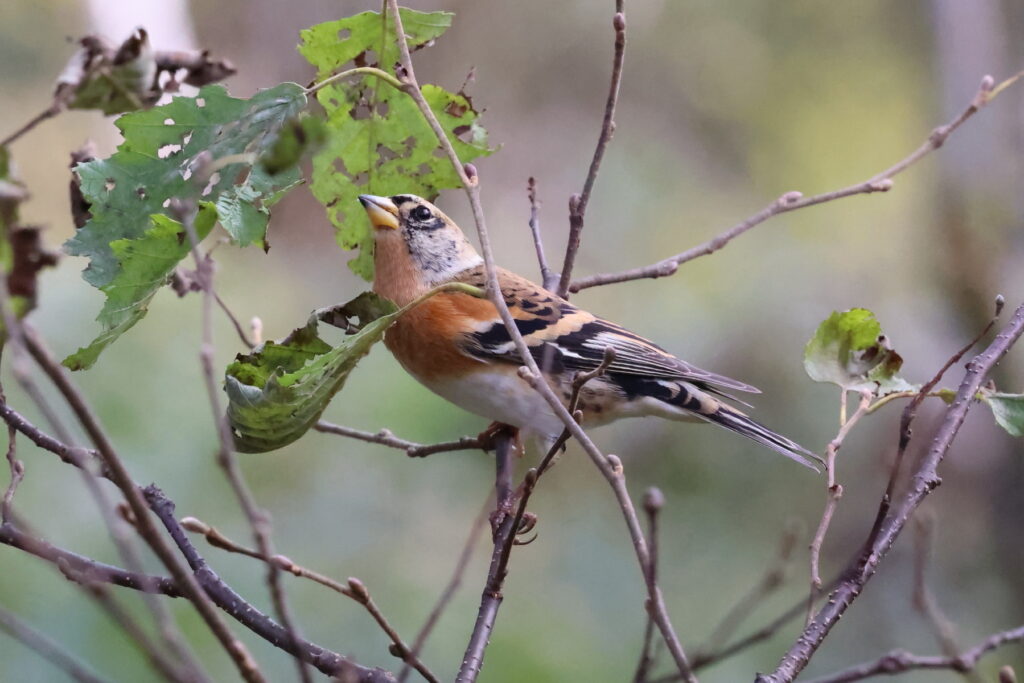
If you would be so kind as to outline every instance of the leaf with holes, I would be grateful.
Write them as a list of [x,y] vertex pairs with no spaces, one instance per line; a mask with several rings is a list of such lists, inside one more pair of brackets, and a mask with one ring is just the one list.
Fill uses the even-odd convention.
[[997,423],[1007,432],[1013,436],[1018,437],[1024,436],[1024,394],[1014,394],[995,392],[981,392],[981,397],[989,406]]
[[902,358],[892,347],[886,336],[882,334],[880,325],[871,311],[859,307],[843,312],[835,312],[819,326],[815,334],[805,347],[804,364],[807,373],[814,381],[835,383],[847,391],[869,391],[879,396],[898,391],[909,391],[917,389],[897,374],[902,364]]
[[[183,224],[162,214],[154,214],[151,218],[151,227],[140,239],[122,239],[113,241],[110,245],[113,254],[122,267],[112,281],[99,288],[108,296],[97,319],[103,327],[103,332],[92,342],[64,360],[63,364],[73,370],[87,369],[94,364],[103,350],[144,316],[154,295],[166,282],[177,265],[190,252],[191,244]],[[201,240],[211,231],[217,219],[217,211],[211,203],[203,202],[194,222],[197,238]]]
[[[443,154],[439,154],[437,138],[410,96],[368,76],[364,79],[332,83],[318,91],[317,97],[327,113],[327,125],[332,134],[325,148],[313,158],[312,192],[327,208],[329,218],[336,227],[338,243],[346,249],[360,249],[358,254],[349,264],[353,271],[368,280],[373,277],[372,227],[356,200],[362,192],[387,196],[407,192],[433,200],[441,189],[460,187],[459,177]],[[318,70],[318,80],[351,66],[377,66],[393,74],[399,56],[392,23],[376,12],[365,12],[345,19],[323,23],[303,31],[300,51]],[[492,153],[485,130],[478,123],[479,114],[466,94],[449,92],[435,85],[424,85],[421,91],[464,163]],[[452,15],[444,12],[424,13],[402,8],[401,15],[410,50],[428,46],[450,26]]]
[[[384,334],[400,313],[393,303],[374,294],[366,293],[346,305],[314,312],[305,326],[295,330],[283,340],[266,342],[249,354],[240,354],[226,370],[225,389],[229,399],[227,416],[235,436],[235,447],[242,452],[263,452],[278,449],[298,439],[316,422],[334,395],[339,391],[358,362]],[[319,337],[317,330],[321,318],[330,318],[331,325],[358,316],[362,325],[356,333],[346,337],[333,348]]]
[[[135,250],[115,251],[114,243],[143,239],[154,225],[154,215],[167,216],[172,199],[207,201],[216,205],[221,223],[240,246],[265,245],[269,208],[300,178],[296,169],[272,176],[254,163],[274,139],[279,128],[307,103],[302,86],[287,83],[259,92],[249,100],[232,98],[222,86],[206,86],[194,98],[176,97],[169,104],[125,115],[116,120],[125,140],[110,158],[80,164],[75,168],[90,215],[88,222],[65,245],[66,252],[91,259],[83,277],[92,285],[103,290],[133,265],[129,261],[139,256]],[[96,354],[141,318],[146,309],[142,299],[123,302],[137,313],[110,327],[100,313],[104,328]],[[77,368],[88,368],[96,358],[92,352],[87,363],[73,357],[67,361]],[[170,243],[161,240],[150,247],[170,247]]]

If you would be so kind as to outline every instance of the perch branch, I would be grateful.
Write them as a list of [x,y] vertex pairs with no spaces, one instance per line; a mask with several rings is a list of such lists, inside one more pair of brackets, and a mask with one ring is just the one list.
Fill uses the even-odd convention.
[[[643,501],[643,506],[648,522],[648,537],[650,541],[650,564],[648,571],[651,581],[657,581],[658,547],[658,520],[659,514],[665,503],[664,494],[656,487],[651,487],[646,492]],[[653,638],[655,626],[653,618],[648,614],[645,625],[640,659],[633,679],[635,683],[647,683],[650,669],[654,666],[654,642]]]
[[640,279],[665,277],[674,274],[683,263],[717,252],[739,236],[776,215],[856,195],[890,191],[893,185],[892,179],[944,144],[951,134],[988,103],[1016,77],[995,87],[992,76],[984,76],[979,88],[966,108],[948,123],[933,130],[923,144],[906,157],[863,182],[840,189],[804,198],[800,192],[787,192],[757,213],[702,244],[648,266],[590,276],[573,281],[568,289],[571,293],[592,287]]
[[[422,650],[430,634],[461,584],[473,552],[479,541],[488,518],[488,512],[490,505],[489,495],[483,505],[472,526],[449,581],[415,638],[411,650],[413,655],[418,656]],[[411,669],[407,663],[401,670],[397,677],[398,683],[402,683],[406,680]]]
[[436,453],[463,450],[474,450],[482,448],[486,445],[483,440],[478,437],[465,436],[456,440],[432,444],[423,444],[406,440],[395,436],[388,429],[382,429],[377,432],[367,432],[335,424],[321,420],[314,425],[314,429],[319,432],[333,434],[377,444],[404,451],[411,457],[424,457]]

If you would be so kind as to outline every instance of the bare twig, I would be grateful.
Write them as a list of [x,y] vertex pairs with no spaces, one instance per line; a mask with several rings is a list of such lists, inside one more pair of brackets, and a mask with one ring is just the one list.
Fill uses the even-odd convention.
[[715,628],[711,632],[706,642],[694,654],[693,663],[696,668],[712,661],[713,653],[719,652],[726,640],[731,637],[747,617],[766,599],[782,586],[799,538],[802,534],[803,525],[792,520],[788,523],[779,543],[779,547],[775,560],[768,567],[756,584],[729,609]]
[[[430,634],[461,584],[473,552],[479,541],[488,518],[490,506],[490,496],[483,505],[472,526],[449,581],[415,638],[411,650],[413,656],[419,656]],[[411,669],[407,663],[400,671],[397,677],[398,683],[403,683],[407,678]]]
[[925,398],[931,394],[949,368],[961,360],[967,352],[977,344],[995,326],[1006,302],[1001,294],[995,298],[993,316],[982,330],[970,341],[953,354],[935,374],[910,401],[901,414],[897,452],[890,473],[885,492],[880,502],[875,521],[866,545],[871,545],[879,534],[881,524],[889,512],[906,450],[912,435],[912,426],[917,414],[917,410]]
[[240,322],[216,291],[213,294],[217,304],[229,319],[234,327],[239,338],[248,348],[252,349],[256,344],[252,341],[249,338]]
[[833,674],[814,679],[807,683],[848,683],[873,677],[895,675],[914,670],[930,670],[943,669],[963,673],[972,672],[984,655],[1006,644],[1021,642],[1024,638],[1024,626],[994,634],[974,647],[956,656],[919,656],[900,650],[893,651],[876,660],[858,665]]
[[648,266],[589,276],[572,282],[569,291],[576,292],[591,287],[645,278],[658,278],[674,274],[682,264],[697,258],[711,254],[721,249],[738,236],[777,215],[855,195],[889,191],[893,185],[893,178],[906,170],[931,152],[941,147],[952,133],[994,98],[1008,83],[995,86],[992,76],[985,76],[982,80],[979,89],[965,109],[948,123],[933,130],[924,143],[909,155],[892,166],[880,172],[863,182],[837,190],[807,197],[798,192],[787,192],[762,210],[704,243]]
[[[651,561],[647,571],[651,581],[657,582],[658,544],[658,516],[665,503],[664,494],[656,487],[651,487],[646,492],[643,501],[643,506],[648,522],[648,537],[650,541],[650,555]],[[654,665],[653,639],[655,626],[652,616],[648,614],[645,626],[641,654],[633,679],[635,683],[646,683],[651,669]]]
[[616,10],[612,23],[615,34],[613,62],[611,78],[600,133],[593,157],[581,193],[572,195],[569,201],[569,236],[562,270],[559,280],[557,292],[559,296],[567,297],[576,255],[579,249],[586,211],[605,151],[613,135],[615,128],[614,115],[622,77],[626,39],[626,23],[623,0],[616,0]]
[[820,521],[809,548],[810,578],[810,588],[807,609],[807,622],[809,623],[812,616],[814,603],[822,587],[822,581],[820,575],[820,553],[832,518],[843,493],[843,489],[836,479],[836,458],[839,450],[848,434],[860,419],[867,414],[873,395],[870,391],[863,391],[857,411],[847,420],[846,413],[846,388],[841,391],[841,403],[840,428],[835,438],[828,444],[826,452],[827,498]]
[[0,607],[0,628],[10,636],[36,652],[44,659],[60,669],[74,680],[83,683],[107,683],[109,679],[104,678],[95,673],[85,664],[47,636],[33,628],[12,613]]
[[284,650],[310,664],[328,675],[353,674],[361,681],[377,683],[394,680],[390,673],[377,669],[369,669],[356,664],[351,660],[326,650],[304,640],[300,637],[292,638],[285,628],[261,613],[244,600],[216,575],[188,539],[184,529],[174,516],[175,505],[156,485],[149,485],[144,492],[148,504],[162,523],[204,588],[219,606],[259,635]]
[[321,420],[316,423],[313,428],[318,432],[334,434],[367,442],[374,443],[405,451],[409,457],[423,457],[436,453],[463,450],[475,450],[485,447],[484,441],[477,437],[464,436],[456,440],[434,444],[423,444],[406,440],[395,436],[388,429],[382,429],[377,432],[368,432],[334,424]]
[[541,281],[545,289],[552,291],[558,286],[558,276],[551,271],[545,253],[539,220],[539,207],[540,203],[538,199],[536,181],[534,177],[529,177],[527,185],[527,191],[530,204],[530,211],[529,226],[534,244],[541,276]]
[[[214,369],[213,308],[218,299],[213,286],[214,263],[208,254],[205,258],[200,254],[198,237],[193,222],[196,208],[194,203],[190,206],[171,205],[186,231],[191,244],[191,251],[196,268],[196,277],[203,292],[202,317],[202,336],[199,354],[212,415],[217,429],[219,447],[216,458],[224,472],[249,524],[257,546],[267,567],[266,580],[276,615],[294,643],[298,644],[299,632],[289,608],[286,593],[281,583],[279,567],[269,560],[275,554],[271,536],[271,523],[269,514],[258,506],[235,457],[233,436],[225,414],[220,406],[220,392]],[[305,661],[296,659],[300,679],[305,683],[312,683],[312,675]]]
[[[419,88],[414,71],[396,0],[386,0],[388,13],[394,19],[399,46],[403,90],[411,95],[433,131],[463,185],[473,213],[485,267],[488,297],[498,312],[525,367],[520,369],[520,375],[537,390],[595,464],[612,487],[626,522],[642,574],[646,575],[649,558],[648,547],[633,505],[622,482],[621,463],[615,458],[605,457],[583,430],[545,381],[541,380],[540,369],[516,326],[502,295],[497,279],[493,252],[480,199],[479,180],[476,168],[470,164],[462,164],[454,148]],[[648,591],[659,628],[682,673],[689,683],[695,680],[690,670],[678,638],[673,629],[657,585],[647,582]],[[481,635],[475,628],[471,643]],[[486,623],[479,614],[477,624]]]
[[[61,393],[96,446],[104,467],[102,475],[112,480],[123,493],[134,516],[136,529],[179,584],[185,594],[193,603],[204,621],[230,656],[244,679],[253,683],[264,680],[255,661],[243,643],[234,637],[192,574],[168,545],[148,514],[148,507],[141,493],[85,399],[67,376],[65,370],[51,357],[30,326],[25,325],[23,329],[26,348]],[[68,454],[69,447],[61,444],[54,452]],[[42,442],[54,443],[52,437],[41,438],[36,444],[43,447]]]
[[[915,609],[931,626],[941,651],[948,657],[956,657],[962,649],[957,639],[954,625],[942,610],[928,586],[927,571],[933,545],[935,521],[933,514],[919,514],[914,520],[915,536],[913,605]],[[984,683],[978,672],[962,671],[962,677],[972,683]]]
[[9,484],[3,495],[0,505],[0,520],[5,523],[11,520],[13,498],[17,488],[24,477],[24,464],[16,456],[16,430],[9,424],[7,429],[9,442],[6,454],[6,458],[9,464],[10,478]]
[[64,107],[55,101],[53,104],[34,116],[18,129],[0,141],[0,147],[5,147],[9,145],[32,130],[40,124],[45,121],[56,116],[64,111]]
[[936,435],[914,472],[908,489],[899,505],[886,515],[871,536],[871,543],[865,549],[858,561],[849,567],[838,587],[793,644],[773,673],[758,677],[759,683],[779,683],[792,681],[806,665],[831,629],[860,594],[883,560],[915,510],[931,491],[942,483],[937,468],[947,453],[961,426],[978,390],[991,370],[1024,333],[1024,303],[1015,312],[1012,318],[988,347],[970,361],[955,398],[947,410]]
[[[301,578],[305,578],[331,589],[349,598],[363,606],[393,642],[392,653],[399,657],[422,674],[426,680],[436,683],[437,678],[412,652],[388,621],[373,600],[367,588],[359,579],[349,578],[347,583],[342,583],[320,573],[297,564],[286,556],[278,554],[269,558],[269,562],[276,564],[280,569]],[[186,517],[178,521],[183,528],[194,533],[202,534],[210,545],[232,553],[241,554],[262,561],[267,561],[258,550],[247,547],[227,537],[215,527],[193,517]]]
[[[507,573],[511,549],[522,523],[527,504],[537,480],[537,471],[531,468],[526,475],[515,514],[506,514],[501,520],[496,529],[494,539],[494,547],[476,621],[456,679],[456,683],[473,683],[477,678],[483,663],[484,653],[494,626],[498,610],[503,599],[502,590]],[[510,436],[501,436],[498,440],[498,454],[511,452],[512,440]]]

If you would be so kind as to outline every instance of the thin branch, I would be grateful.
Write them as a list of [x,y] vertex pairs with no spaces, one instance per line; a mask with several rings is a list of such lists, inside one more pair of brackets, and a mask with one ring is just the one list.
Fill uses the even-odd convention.
[[863,416],[867,414],[873,395],[870,391],[863,391],[858,408],[850,418],[846,418],[846,390],[844,387],[841,394],[840,428],[836,436],[828,445],[826,450],[827,500],[819,524],[809,547],[810,584],[807,612],[808,624],[812,616],[814,603],[822,588],[822,581],[820,575],[820,553],[834,513],[843,494],[843,488],[836,480],[836,457],[847,435]]
[[387,83],[397,89],[403,89],[403,84],[393,76],[385,71],[374,67],[357,67],[330,76],[306,89],[305,93],[307,96],[314,94],[323,88],[336,82],[353,76],[362,75],[370,75]]
[[1011,320],[1000,332],[988,347],[967,364],[967,370],[954,399],[940,425],[937,433],[913,474],[910,485],[899,506],[888,513],[871,536],[872,540],[856,563],[851,565],[839,585],[783,658],[773,674],[758,677],[759,683],[780,683],[792,681],[803,669],[833,627],[860,594],[887,554],[917,507],[942,482],[937,469],[953,442],[979,389],[992,369],[1024,333],[1024,303],[1016,310]]
[[933,130],[923,144],[906,157],[863,182],[840,189],[804,198],[800,192],[787,192],[759,212],[702,244],[648,266],[585,277],[572,282],[569,291],[577,292],[587,288],[645,278],[658,278],[674,274],[683,263],[717,252],[739,236],[776,215],[856,195],[890,191],[893,185],[893,178],[903,172],[933,151],[941,147],[952,133],[988,103],[1005,87],[1005,83],[995,87],[992,76],[985,76],[982,80],[979,89],[965,109],[948,123]]
[[6,458],[9,464],[10,480],[7,488],[4,493],[0,507],[0,521],[5,523],[11,520],[13,498],[18,486],[24,477],[25,470],[24,465],[16,456],[16,430],[9,424],[7,429],[9,442],[6,454]]
[[388,429],[382,429],[377,432],[366,432],[320,420],[312,428],[320,432],[338,435],[405,451],[409,457],[424,457],[435,453],[464,450],[474,450],[483,448],[486,444],[481,438],[465,436],[456,440],[434,444],[423,444],[406,440],[395,436]]
[[33,628],[12,613],[0,607],[0,629],[29,648],[33,650],[44,659],[60,669],[75,681],[82,683],[108,683],[109,679],[103,678],[57,643],[44,634]]
[[[498,312],[524,365],[520,370],[520,376],[534,387],[582,447],[612,487],[626,522],[642,574],[646,577],[650,559],[647,544],[642,532],[634,507],[622,482],[621,464],[618,459],[604,456],[568,411],[546,382],[541,380],[541,372],[514,321],[503,298],[497,278],[493,252],[480,199],[479,180],[476,168],[470,164],[462,164],[453,146],[421,92],[416,79],[396,0],[386,0],[388,13],[394,19],[399,47],[403,90],[411,95],[433,131],[462,183],[471,207],[485,265],[487,295]],[[657,585],[646,582],[651,603],[656,612],[656,621],[682,673],[689,683],[695,681],[678,639],[671,624]]]
[[235,329],[238,336],[244,345],[251,349],[257,344],[250,340],[243,327],[240,322],[216,291],[214,291],[213,295],[217,304],[229,319]]
[[[956,657],[962,649],[957,639],[955,626],[942,610],[928,585],[927,578],[927,571],[934,542],[934,516],[930,514],[920,514],[915,520],[914,586],[913,603],[915,610],[928,622],[932,629],[942,653],[949,657]],[[967,671],[961,673],[964,679],[972,683],[984,683],[978,672]]]
[[[474,550],[478,543],[488,518],[490,503],[490,496],[488,496],[474,522],[459,557],[450,579],[414,640],[411,651],[414,656],[419,656],[429,636],[461,584]],[[411,669],[407,663],[400,671],[397,677],[398,683],[404,683]]]
[[558,276],[551,271],[545,254],[539,220],[539,207],[540,203],[537,196],[537,188],[535,178],[531,176],[528,180],[527,187],[527,192],[530,205],[530,214],[529,225],[536,253],[541,276],[541,281],[544,288],[550,291],[554,291],[558,284]]
[[[658,545],[658,516],[665,503],[664,494],[656,487],[651,487],[646,492],[643,501],[643,506],[648,522],[648,537],[650,541],[650,554],[651,560],[648,570],[651,581],[657,581]],[[654,664],[653,638],[655,626],[653,619],[649,613],[646,620],[640,659],[633,679],[635,683],[646,683],[650,670]]]
[[[153,617],[162,638],[171,651],[170,658],[146,635],[134,620],[100,584],[82,585],[86,593],[120,625],[152,663],[168,680],[206,682],[210,680],[186,642],[173,617],[162,600],[145,592],[142,597]],[[134,532],[124,520],[115,515],[107,491],[98,483],[98,471],[101,465],[97,455],[80,448],[69,448],[63,460],[75,465],[81,475],[83,482],[94,501],[108,530],[109,535],[127,569],[134,571],[142,571],[142,562],[134,543]],[[19,329],[16,325],[10,327],[19,333],[11,336],[12,361],[10,366],[15,379],[43,415],[61,442],[70,443],[71,434],[40,390],[26,366],[26,353]]]
[[40,124],[47,120],[56,116],[64,111],[65,107],[60,103],[55,100],[52,105],[38,114],[34,116],[21,127],[0,141],[0,148],[8,146],[15,141],[32,130]]
[[827,676],[814,679],[807,683],[848,683],[878,676],[891,676],[915,670],[949,670],[960,673],[972,672],[982,657],[992,651],[1004,645],[1024,641],[1024,626],[994,634],[974,647],[956,656],[919,656],[900,650],[895,650],[874,661],[864,663]]
[[[484,656],[503,596],[502,591],[507,572],[511,549],[522,524],[526,506],[537,480],[537,471],[531,468],[526,475],[515,515],[507,514],[502,518],[495,531],[494,546],[476,621],[456,679],[456,683],[473,683],[477,678],[483,663]],[[497,454],[511,454],[512,438],[508,435],[502,435],[497,442]]]
[[[437,678],[412,652],[386,618],[373,600],[367,588],[359,579],[351,578],[344,584],[322,574],[299,565],[286,556],[277,554],[268,559],[282,570],[301,578],[305,578],[331,589],[349,598],[363,606],[393,642],[392,653],[417,670],[431,683],[437,683]],[[199,533],[213,546],[229,552],[239,554],[262,561],[266,561],[259,551],[245,546],[227,537],[215,527],[193,517],[185,517],[179,522],[183,528],[194,533]]]
[[569,201],[569,236],[557,291],[559,296],[564,297],[568,295],[575,259],[579,249],[586,211],[605,151],[613,135],[615,128],[614,115],[622,77],[626,39],[626,23],[623,0],[616,0],[616,12],[613,17],[612,25],[615,34],[612,73],[600,133],[593,157],[581,193],[572,195]]
[[695,668],[713,661],[714,653],[722,651],[722,644],[735,633],[738,628],[751,613],[783,584],[798,540],[802,534],[802,525],[792,521],[788,524],[780,540],[776,558],[767,568],[756,584],[729,609],[715,628],[711,632],[706,642],[698,649],[693,658]]
[[[177,214],[187,233],[196,270],[196,277],[203,292],[201,327],[200,359],[210,407],[217,432],[219,446],[216,459],[226,476],[249,525],[259,551],[267,566],[266,581],[276,616],[284,627],[293,644],[298,644],[299,633],[289,607],[286,594],[281,582],[279,568],[269,560],[275,553],[271,536],[271,523],[269,514],[258,506],[235,457],[232,432],[220,403],[220,392],[214,369],[213,309],[218,298],[213,287],[214,263],[209,256],[203,257],[199,251],[199,242],[193,221],[196,209],[194,202],[191,206],[172,205],[172,211]],[[312,675],[305,661],[295,660],[300,680],[304,683],[312,683]]]
[[[234,637],[192,574],[168,545],[148,514],[148,507],[137,484],[133,480],[92,410],[82,395],[66,375],[65,370],[51,357],[30,326],[24,325],[23,330],[26,348],[61,393],[92,440],[105,467],[102,475],[111,479],[123,493],[135,518],[136,529],[182,588],[186,596],[192,601],[203,620],[232,659],[243,678],[251,683],[258,683],[264,680],[255,661],[243,643]],[[56,441],[48,436],[44,441]],[[68,447],[63,446],[65,454]]]
[[175,505],[156,485],[149,485],[143,492],[152,510],[162,523],[204,588],[221,608],[266,640],[329,675],[356,675],[360,681],[377,683],[394,680],[390,673],[377,669],[370,669],[356,664],[351,660],[319,647],[299,637],[293,639],[286,629],[261,613],[243,599],[218,577],[188,539],[185,530],[175,518]]
[[[195,577],[211,600],[221,609],[264,640],[311,664],[326,675],[337,676],[352,673],[362,683],[393,683],[393,677],[387,671],[366,668],[341,655],[301,639],[295,648],[288,639],[285,629],[244,600],[209,567],[188,541],[184,531],[173,517],[173,504],[161,493],[156,497],[164,507],[169,506],[169,519],[161,520],[173,527],[172,537],[186,549],[182,552],[196,568]],[[104,583],[175,598],[186,597],[185,591],[171,578],[138,573],[111,566],[58,547],[31,536],[9,524],[0,524],[0,542],[25,551],[57,566],[67,580],[90,585]]]

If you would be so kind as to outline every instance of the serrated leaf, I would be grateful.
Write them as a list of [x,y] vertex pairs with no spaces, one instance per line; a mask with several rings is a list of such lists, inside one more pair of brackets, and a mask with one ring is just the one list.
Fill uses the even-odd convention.
[[229,400],[227,416],[235,436],[236,448],[242,452],[263,452],[280,448],[298,439],[316,422],[331,399],[342,387],[357,363],[383,335],[400,313],[391,302],[372,294],[363,294],[358,299],[359,313],[384,312],[378,317],[364,321],[362,328],[333,348],[317,335],[320,311],[313,312],[305,326],[297,329],[283,340],[267,342],[250,354],[240,355],[226,370],[225,387]]
[[1024,436],[1024,394],[1014,394],[994,392],[992,393],[982,394],[983,399],[989,406],[997,423],[1006,431],[1013,436],[1018,437]]
[[[120,239],[111,243],[112,252],[121,265],[121,269],[113,280],[100,288],[108,297],[97,319],[104,330],[93,342],[66,358],[62,364],[73,370],[87,369],[94,364],[103,350],[145,316],[150,302],[156,293],[166,282],[177,265],[190,252],[191,244],[182,224],[162,214],[151,215],[152,227],[139,239]],[[203,202],[194,222],[197,238],[201,240],[211,231],[217,219],[217,213],[212,204]]]
[[815,334],[805,347],[804,364],[807,373],[814,381],[834,383],[849,391],[870,391],[879,396],[898,391],[911,391],[917,389],[897,374],[902,364],[902,358],[892,347],[872,312],[861,308],[840,312],[835,312],[819,326]]
[[[155,214],[167,217],[171,199],[213,202],[217,207],[221,223],[240,246],[255,244],[265,246],[269,207],[280,198],[282,192],[300,179],[296,169],[272,177],[252,163],[268,145],[279,127],[307,103],[303,87],[287,82],[245,100],[230,97],[222,86],[203,87],[195,98],[177,97],[166,105],[122,116],[116,122],[125,138],[115,155],[75,166],[91,218],[64,246],[69,254],[89,257],[90,263],[82,276],[92,285],[103,290],[133,266],[129,261],[138,254],[122,244],[122,254],[115,253],[114,243],[143,239],[153,227]],[[109,299],[100,318],[105,330],[83,358],[69,357],[69,366],[88,367],[95,361],[95,355],[144,315],[147,300],[123,301],[135,314],[110,325],[106,320],[113,307]],[[147,242],[150,248],[170,247],[169,241]],[[211,168],[218,169],[201,179],[197,176]],[[172,251],[180,259],[187,252]],[[165,254],[151,254],[162,259]]]
[[[348,264],[353,271],[367,279],[373,279],[372,227],[356,200],[362,192],[387,196],[408,192],[433,200],[441,189],[460,187],[459,177],[447,159],[435,154],[438,140],[410,96],[372,78],[333,83],[318,91],[317,97],[327,113],[327,125],[332,135],[327,146],[314,157],[311,191],[327,207],[328,217],[337,229],[337,240],[344,249],[359,249],[359,254]],[[376,12],[365,12],[349,18],[317,25],[302,32],[300,51],[318,70],[318,80],[350,66],[377,66],[393,74],[398,55],[393,25]],[[423,85],[422,92],[454,146],[461,161],[466,162],[490,154],[486,131],[477,123],[479,115],[466,95],[451,93],[437,86]],[[450,25],[452,15],[444,12],[423,13],[403,8],[399,9],[411,50],[435,41]]]

